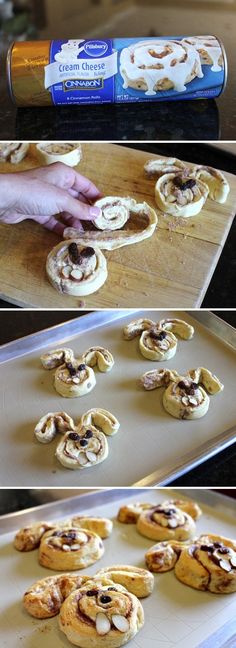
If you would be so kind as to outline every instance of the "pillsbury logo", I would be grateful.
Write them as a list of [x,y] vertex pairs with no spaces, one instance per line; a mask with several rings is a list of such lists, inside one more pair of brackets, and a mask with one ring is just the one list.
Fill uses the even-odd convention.
[[92,40],[85,43],[84,49],[85,53],[90,56],[95,58],[103,56],[107,51],[108,49],[108,44],[103,41],[96,40]]

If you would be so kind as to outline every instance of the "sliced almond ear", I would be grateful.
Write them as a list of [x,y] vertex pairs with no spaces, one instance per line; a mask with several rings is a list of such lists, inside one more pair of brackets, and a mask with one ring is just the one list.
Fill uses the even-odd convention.
[[130,626],[129,627],[129,622],[127,618],[121,615],[117,614],[113,615],[112,616],[112,622],[113,624],[119,631],[124,633],[128,631]]
[[103,613],[98,613],[96,617],[96,628],[97,632],[99,635],[103,635],[107,634],[110,630],[111,628],[111,624],[107,616]]

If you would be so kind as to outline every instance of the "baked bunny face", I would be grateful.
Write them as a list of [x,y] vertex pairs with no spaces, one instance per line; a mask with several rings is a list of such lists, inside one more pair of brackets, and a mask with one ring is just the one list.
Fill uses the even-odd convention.
[[111,584],[103,584],[102,580],[96,584],[92,581],[88,583],[77,592],[72,593],[64,602],[61,608],[59,619],[59,624],[60,628],[66,635],[69,640],[76,645],[86,648],[94,647],[99,648],[113,646],[118,647],[124,644],[136,635],[141,628],[144,622],[144,616],[142,606],[137,598],[120,585]]

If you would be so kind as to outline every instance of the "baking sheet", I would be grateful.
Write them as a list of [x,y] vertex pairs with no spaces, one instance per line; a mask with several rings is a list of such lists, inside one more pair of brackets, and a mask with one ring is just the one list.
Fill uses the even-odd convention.
[[[139,316],[144,315],[155,320],[165,317],[181,317],[195,326],[195,337],[189,342],[179,341],[176,355],[171,361],[156,363],[144,359],[138,351],[138,339],[128,342],[123,339],[122,331],[125,324],[138,315],[129,311],[128,313],[94,313],[70,324],[56,327],[35,337],[30,336],[2,348],[0,360],[7,357],[13,359],[0,365],[1,385],[2,432],[0,464],[1,484],[5,486],[97,486],[127,486],[139,483],[146,485],[169,482],[174,475],[181,474],[188,468],[233,441],[236,435],[235,425],[235,349],[196,320],[188,313],[168,311],[139,311]],[[108,438],[109,456],[106,461],[91,469],[71,471],[61,466],[54,455],[59,438],[46,445],[38,443],[33,436],[34,426],[41,416],[48,412],[64,410],[76,419],[91,407],[101,407],[109,410],[117,416],[121,424],[120,430],[114,438]],[[168,415],[162,405],[162,389],[146,392],[138,386],[138,379],[147,370],[163,366],[184,372],[190,368],[204,365],[213,371],[225,385],[224,392],[212,397],[208,413],[204,418],[194,421],[180,421]],[[59,396],[53,388],[53,372],[43,370],[39,358],[41,351],[56,347],[62,342],[79,354],[90,346],[99,345],[108,347],[115,357],[115,366],[109,374],[96,373],[97,384],[94,390],[84,397],[73,399],[66,399]],[[221,333],[225,331],[235,332],[231,327],[221,322]],[[22,357],[14,358],[14,347],[18,353],[25,352]],[[32,351],[35,342],[42,349]],[[82,332],[76,335],[76,325]],[[220,322],[212,315],[210,319]],[[26,354],[27,346],[32,352]]]
[[[214,648],[228,646],[225,642],[227,636],[235,631],[235,611],[236,595],[213,595],[207,592],[196,591],[181,584],[175,577],[173,571],[165,574],[156,574],[153,594],[142,602],[145,614],[145,625],[135,638],[127,645],[131,648],[196,648]],[[59,648],[69,648],[71,645],[59,631],[57,618],[39,621],[29,616],[22,608],[21,602],[23,594],[34,581],[55,573],[40,566],[37,559],[37,551],[24,554],[15,551],[12,545],[14,532],[0,534],[0,554],[2,566],[0,585],[1,615],[1,646],[9,648],[40,648],[43,642],[44,648],[50,648],[55,645]],[[67,517],[77,510],[82,514],[88,513],[110,517],[114,519],[114,529],[111,537],[105,541],[105,553],[102,559],[86,570],[86,573],[93,574],[104,566],[116,563],[131,564],[144,567],[144,554],[153,542],[139,535],[134,525],[122,525],[115,520],[118,509],[124,503],[137,500],[136,493],[124,490],[119,490],[73,498],[66,501]],[[166,498],[176,496],[193,497],[202,505],[203,515],[197,523],[197,533],[214,532],[230,537],[235,536],[235,502],[210,491],[194,490],[172,491],[168,489],[156,490],[138,492],[138,501],[163,502]],[[59,519],[65,516],[65,501],[37,508],[31,519],[52,519]],[[15,520],[15,531],[22,524],[22,514],[9,516]],[[58,513],[61,503],[64,510],[64,516]],[[7,521],[3,526],[7,529]]]

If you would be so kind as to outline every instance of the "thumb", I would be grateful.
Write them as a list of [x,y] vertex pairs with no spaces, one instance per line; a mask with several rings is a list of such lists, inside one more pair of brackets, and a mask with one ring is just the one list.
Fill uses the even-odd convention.
[[77,219],[82,220],[92,220],[98,217],[101,213],[101,209],[95,206],[84,203],[70,195],[66,190],[60,190],[61,197],[60,201],[61,207],[60,211],[68,212],[72,216]]

